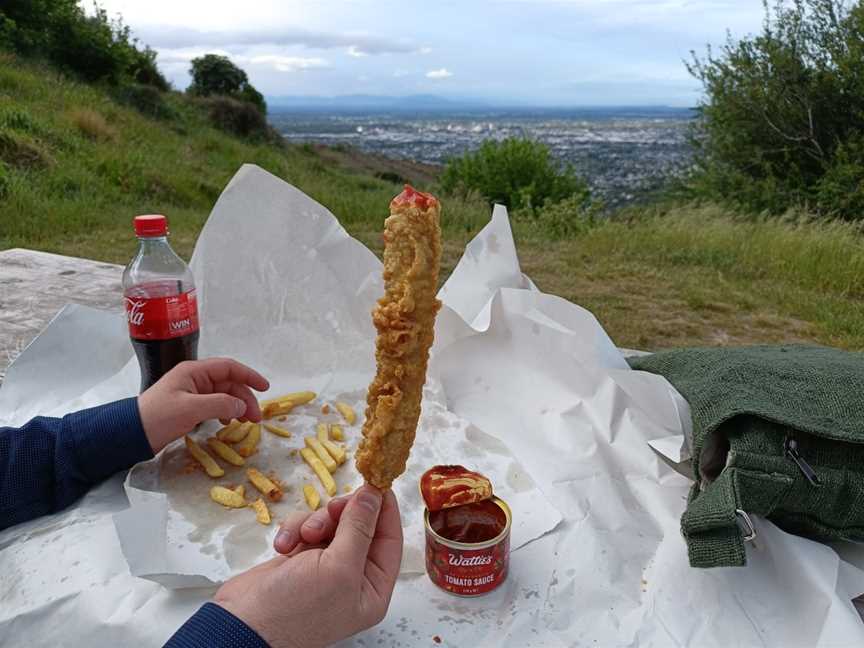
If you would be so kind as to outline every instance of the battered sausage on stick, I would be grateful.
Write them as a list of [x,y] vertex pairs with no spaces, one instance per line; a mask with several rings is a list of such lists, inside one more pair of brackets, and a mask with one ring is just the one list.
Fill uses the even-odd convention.
[[436,198],[406,185],[405,190],[390,203],[391,215],[385,220],[384,239],[384,273],[385,292],[373,312],[373,322],[378,332],[376,347],[377,373],[368,390],[366,414],[362,432],[363,437],[356,453],[356,466],[367,482],[385,490],[404,470],[419,420],[422,389],[425,382],[429,350],[433,341],[435,317],[441,305],[436,296],[441,253],[440,204]]

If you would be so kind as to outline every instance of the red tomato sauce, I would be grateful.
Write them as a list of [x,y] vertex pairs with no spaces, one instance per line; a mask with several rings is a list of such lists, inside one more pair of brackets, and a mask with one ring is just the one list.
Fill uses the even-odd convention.
[[507,524],[507,518],[505,513],[499,505],[489,499],[478,502],[432,512],[429,515],[429,522],[433,531],[440,536],[450,541],[464,543],[478,543],[492,540],[503,532]]
[[428,510],[435,511],[489,499],[493,496],[492,485],[486,477],[476,472],[471,471],[460,465],[439,465],[430,469],[423,474],[420,481],[420,491]]
[[428,209],[431,205],[437,204],[437,200],[433,195],[415,190],[412,186],[406,184],[402,193],[396,196],[391,202],[391,206],[403,204],[412,204],[420,209],[424,210]]

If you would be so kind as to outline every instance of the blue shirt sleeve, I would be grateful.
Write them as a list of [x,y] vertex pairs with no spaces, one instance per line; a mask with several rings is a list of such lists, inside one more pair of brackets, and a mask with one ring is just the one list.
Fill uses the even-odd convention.
[[165,645],[165,648],[269,648],[267,643],[251,628],[242,621],[223,608],[213,603],[206,603],[178,629]]
[[136,397],[77,412],[61,418],[36,417],[20,428],[0,428],[0,529],[63,509],[78,499],[92,486],[117,472],[154,456],[142,426]]

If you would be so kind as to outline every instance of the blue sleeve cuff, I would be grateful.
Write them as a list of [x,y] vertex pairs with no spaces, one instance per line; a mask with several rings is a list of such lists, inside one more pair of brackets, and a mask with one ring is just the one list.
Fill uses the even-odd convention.
[[220,606],[212,603],[206,603],[191,617],[177,631],[165,644],[165,648],[269,648],[268,644],[251,628],[242,621]]
[[153,453],[142,426],[137,400],[133,397],[67,415],[62,419],[64,443],[70,443],[80,472],[90,483],[96,483],[139,462],[153,458]]

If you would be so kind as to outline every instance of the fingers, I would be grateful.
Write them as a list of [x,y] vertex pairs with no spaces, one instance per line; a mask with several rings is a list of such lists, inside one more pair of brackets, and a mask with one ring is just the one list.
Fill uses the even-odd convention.
[[232,383],[246,385],[258,391],[266,391],[269,387],[269,382],[260,374],[246,365],[229,358],[211,358],[195,363],[197,370],[205,373],[211,384]]
[[309,513],[297,512],[292,512],[280,525],[280,527],[274,539],[274,548],[276,552],[285,555],[290,554],[301,542],[301,538],[300,529],[310,515]]
[[316,545],[329,543],[333,538],[341,516],[350,498],[346,496],[330,500],[325,508],[317,510],[307,518],[300,529],[301,539],[305,544]]
[[302,545],[313,546],[329,543],[332,539],[341,516],[350,498],[344,496],[330,500],[325,508],[312,513],[296,512],[289,515],[281,524],[278,532],[274,539],[274,548],[279,554],[287,555]]
[[373,540],[368,553],[368,560],[365,573],[376,592],[384,599],[388,601],[399,574],[403,544],[403,537],[401,521],[397,500],[392,490],[388,490],[384,493],[381,511]]
[[224,391],[242,400],[245,404],[245,408],[243,418],[256,422],[260,421],[262,416],[258,402],[252,391],[248,386],[234,383],[233,385],[229,383],[224,390],[220,389],[217,391]]
[[331,556],[335,564],[340,564],[362,573],[365,565],[367,555],[375,534],[382,503],[382,492],[376,488],[367,484],[359,489],[352,495],[341,516],[332,542],[325,552]]
[[342,496],[331,499],[326,506],[332,518],[338,521],[351,498],[351,496]]
[[188,412],[193,412],[198,422],[214,419],[228,420],[234,418],[240,418],[244,416],[247,406],[243,400],[225,393],[213,393],[215,394],[192,395]]

